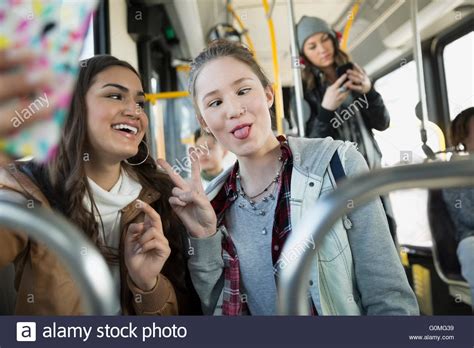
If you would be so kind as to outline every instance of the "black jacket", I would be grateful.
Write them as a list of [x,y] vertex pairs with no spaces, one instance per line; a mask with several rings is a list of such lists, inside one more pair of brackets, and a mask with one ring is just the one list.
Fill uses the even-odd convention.
[[[328,86],[329,85],[321,83],[321,75],[315,70],[316,82],[316,87],[311,90],[305,89],[304,97],[310,107],[310,116],[306,124],[306,133],[308,137],[325,137],[329,136],[335,139],[357,143],[357,147],[366,160],[370,168],[380,167],[382,154],[373,134],[372,129],[383,131],[389,127],[390,117],[380,94],[373,87],[365,96],[353,91],[350,95],[339,108],[334,111],[327,110],[321,106],[324,95]],[[382,201],[388,220],[391,233],[396,245],[396,223],[394,219],[390,202],[387,196],[382,196]]]
[[[328,85],[320,83],[318,77],[316,87],[311,90],[305,89],[304,97],[310,107],[310,116],[306,124],[306,133],[308,137],[325,137],[329,136],[335,139],[341,140],[345,140],[357,143],[359,150],[364,156],[371,167],[374,167],[374,159],[369,157],[374,156],[379,159],[375,162],[380,162],[381,154],[380,150],[374,138],[372,129],[383,131],[389,127],[390,117],[382,98],[378,92],[373,88],[365,95],[354,92],[350,95],[338,109],[334,111],[327,110],[321,106],[322,101]],[[365,127],[364,131],[360,127]]]

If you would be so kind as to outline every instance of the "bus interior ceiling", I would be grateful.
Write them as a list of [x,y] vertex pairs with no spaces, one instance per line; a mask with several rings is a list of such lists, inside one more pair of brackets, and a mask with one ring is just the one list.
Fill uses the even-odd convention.
[[[377,76],[386,66],[410,53],[412,49],[412,36],[410,20],[410,2],[403,0],[364,0],[361,4],[349,36],[348,50],[354,59],[372,76]],[[198,0],[175,1],[150,0],[141,2],[148,4],[163,4],[171,17],[178,22],[174,24],[180,38],[180,55],[194,57],[204,47],[206,35],[211,28],[219,23],[229,22],[230,17],[226,8],[227,0]],[[420,0],[418,5],[421,40],[424,41],[450,27],[460,18],[474,11],[474,3],[470,0],[443,1]],[[273,76],[271,46],[262,0],[238,0],[231,2],[233,8],[244,24],[256,48],[258,59],[270,76]],[[337,30],[342,32],[355,2],[349,0],[333,1],[294,0],[296,23],[303,15],[312,16],[319,16],[326,20]],[[291,71],[290,42],[288,26],[288,0],[276,0],[272,14],[277,40],[281,79],[284,86],[294,85]],[[142,1],[131,1],[135,3]]]
[[[407,59],[412,59],[413,37],[410,19],[410,1],[402,0],[369,0],[361,1],[357,12],[352,12],[357,1],[346,0],[333,1],[294,0],[294,5],[296,22],[304,15],[321,17],[327,21],[342,34],[349,18],[354,19],[348,38],[347,50],[355,61],[364,68],[370,77],[375,79],[387,73],[387,70],[405,64]],[[228,10],[229,3],[247,31],[256,49],[257,59],[271,79],[275,80],[270,36],[264,8],[261,0],[239,0],[235,1],[219,0],[129,0],[129,4],[147,9],[162,4],[180,44],[169,46],[172,58],[187,59],[197,55],[204,47],[209,29],[220,23],[230,23],[240,30],[240,26]],[[472,0],[418,0],[418,16],[420,35],[425,50],[429,51],[432,47],[430,41],[446,29],[461,24],[474,13],[474,4]],[[274,26],[278,56],[280,80],[283,87],[293,87],[292,60],[290,52],[290,44],[287,0],[269,1]],[[435,108],[429,106],[428,118],[439,125],[441,129],[446,130],[446,115],[447,107],[434,102]],[[433,70],[434,61],[428,62],[424,58],[425,71]],[[427,90],[438,81],[425,81]],[[428,100],[434,99],[434,93],[427,93]]]

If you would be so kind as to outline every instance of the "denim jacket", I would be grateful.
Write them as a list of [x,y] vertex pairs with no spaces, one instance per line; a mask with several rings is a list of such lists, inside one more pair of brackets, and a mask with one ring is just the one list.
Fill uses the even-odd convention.
[[[379,198],[345,216],[334,225],[319,247],[311,271],[308,290],[319,315],[417,315],[419,311],[415,296],[409,285],[394,244],[390,235],[384,211]],[[323,139],[309,139],[288,137],[288,142],[293,155],[293,163],[290,205],[292,226],[296,226],[305,212],[321,197],[325,196],[334,190],[333,179],[328,167],[333,154],[337,150],[347,177],[359,175],[368,170],[365,160],[352,144],[327,138]],[[227,231],[221,227],[216,234],[206,238],[189,238],[194,251],[188,262],[192,280],[201,300],[204,314],[221,314],[223,281],[222,238]],[[210,200],[219,192],[230,172],[230,168],[212,182],[206,191]]]

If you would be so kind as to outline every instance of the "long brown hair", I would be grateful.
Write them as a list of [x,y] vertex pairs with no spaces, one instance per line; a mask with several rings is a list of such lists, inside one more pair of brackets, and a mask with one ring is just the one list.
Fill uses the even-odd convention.
[[[117,264],[123,256],[119,254],[119,250],[112,249],[102,243],[98,237],[99,227],[102,222],[100,218],[98,223],[94,216],[98,211],[91,190],[89,186],[84,165],[88,142],[86,93],[94,82],[94,78],[101,72],[111,67],[118,66],[131,70],[138,76],[137,72],[131,65],[112,56],[101,55],[82,62],[76,88],[73,94],[71,109],[62,133],[57,157],[46,165],[36,165],[31,161],[21,168],[25,173],[34,179],[53,208],[62,213],[82,230],[98,247],[109,264]],[[174,186],[168,175],[159,169],[152,158],[148,157],[142,165],[132,166],[122,162],[122,168],[134,177],[145,188],[153,188],[162,195],[156,201],[152,203],[152,207],[160,214],[164,234],[168,241],[172,253],[160,272],[167,277],[173,285],[179,305],[180,314],[201,314],[199,298],[195,292],[186,264],[185,239],[185,228],[172,210],[168,200],[171,195],[171,191]],[[127,311],[131,314],[132,295],[130,291],[121,292],[121,301],[123,306],[127,305]],[[139,146],[138,154],[127,160],[132,163],[138,163],[146,157],[147,151],[146,146]],[[85,208],[82,202],[86,194],[91,201],[92,212]]]
[[[305,61],[305,66],[302,72],[302,78],[305,89],[310,90],[314,89],[317,85],[324,82],[325,78],[324,73],[311,63],[309,59],[301,52],[302,55]],[[334,48],[334,62],[333,64],[334,68],[350,62],[350,57],[347,53],[340,49],[337,39],[326,33],[330,38]]]
[[[111,67],[119,66],[130,70],[140,77],[137,71],[128,63],[109,55],[98,55],[80,63],[80,70],[76,87],[73,95],[70,112],[63,129],[57,156],[44,169],[44,178],[47,182],[43,186],[49,186],[50,190],[47,195],[54,203],[55,208],[59,210],[80,228],[96,243],[98,242],[98,224],[94,217],[94,212],[98,212],[91,190],[88,184],[84,163],[87,159],[86,147],[88,143],[87,124],[87,112],[86,95],[96,76],[101,72]],[[171,194],[172,184],[169,178],[165,173],[158,171],[157,166],[150,156],[144,163],[133,167],[125,163],[122,164],[123,168],[140,182],[143,186],[152,187],[162,193],[163,197],[167,197]],[[163,227],[167,228],[169,224],[168,218],[173,214],[169,205],[163,199],[156,203],[160,205],[159,209],[162,213]],[[140,146],[138,153],[129,161],[135,164],[147,156],[147,150],[145,146]],[[87,194],[91,201],[92,211],[88,211],[83,204],[83,198]]]

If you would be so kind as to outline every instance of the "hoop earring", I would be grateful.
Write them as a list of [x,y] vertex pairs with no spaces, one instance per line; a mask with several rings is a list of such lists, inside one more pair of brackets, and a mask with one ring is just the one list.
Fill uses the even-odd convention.
[[148,159],[149,155],[149,149],[145,141],[143,139],[140,144],[143,143],[144,143],[145,146],[147,151],[147,155],[146,156],[141,162],[137,163],[131,163],[127,160],[129,159],[124,160],[126,164],[133,166],[137,166],[142,164]]

